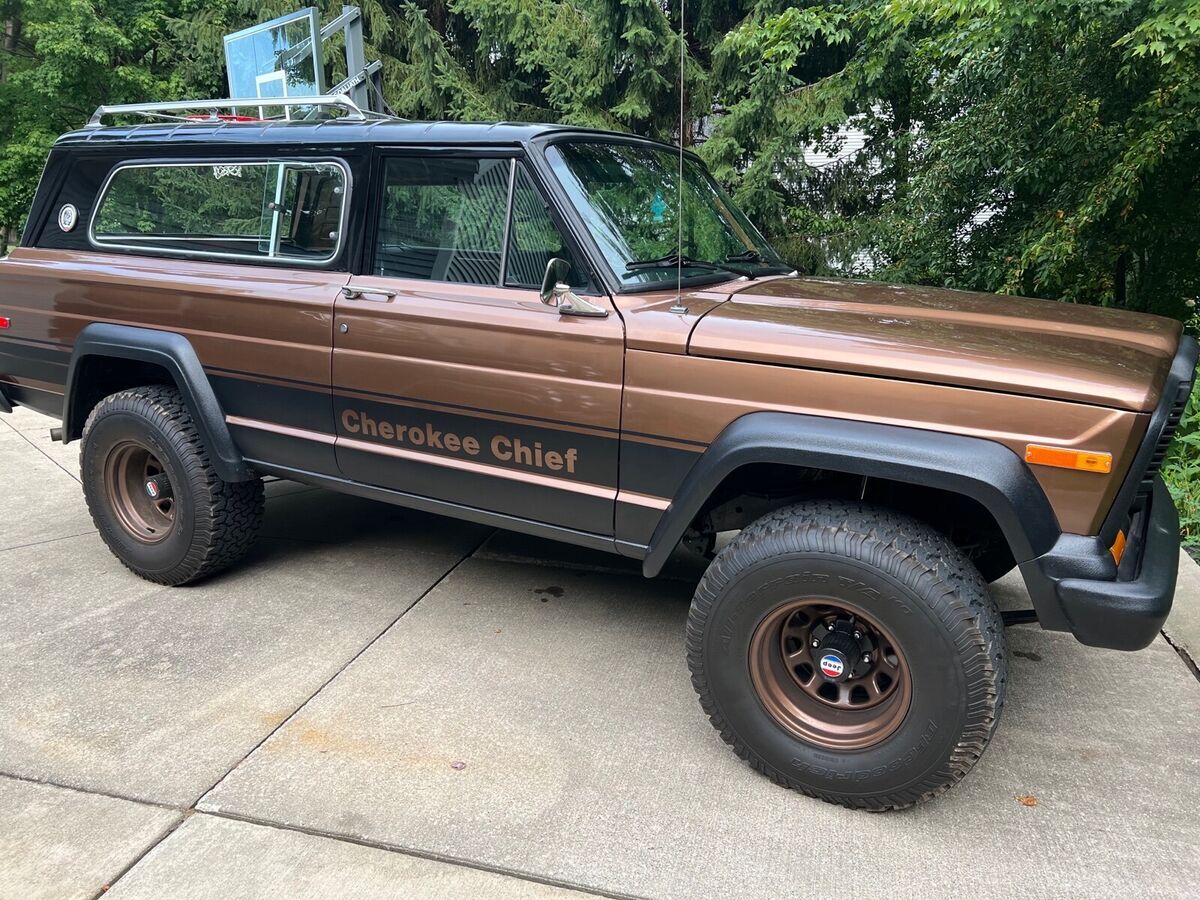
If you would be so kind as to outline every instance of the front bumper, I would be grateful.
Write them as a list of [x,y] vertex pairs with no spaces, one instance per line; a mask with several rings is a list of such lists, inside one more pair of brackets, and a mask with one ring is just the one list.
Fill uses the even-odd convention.
[[1159,632],[1171,609],[1176,583],[1180,549],[1178,516],[1174,502],[1161,478],[1155,478],[1152,491],[1141,500],[1131,515],[1127,548],[1118,569],[1109,550],[1099,540],[1065,534],[1049,553],[1021,565],[1043,628],[1071,631],[1080,642],[1091,646],[1134,651],[1148,646]]

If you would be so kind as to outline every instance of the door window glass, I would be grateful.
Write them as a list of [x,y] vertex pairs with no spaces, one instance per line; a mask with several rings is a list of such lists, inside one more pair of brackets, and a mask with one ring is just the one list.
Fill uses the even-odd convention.
[[512,163],[507,159],[429,159],[395,156],[385,161],[383,205],[376,243],[373,271],[375,275],[482,285],[500,284],[501,253]]
[[329,162],[283,160],[275,161],[217,161],[201,163],[137,163],[116,168],[99,203],[91,229],[92,241],[101,246],[116,246],[153,254],[167,253],[317,263],[333,259],[339,246],[346,179],[342,166]]

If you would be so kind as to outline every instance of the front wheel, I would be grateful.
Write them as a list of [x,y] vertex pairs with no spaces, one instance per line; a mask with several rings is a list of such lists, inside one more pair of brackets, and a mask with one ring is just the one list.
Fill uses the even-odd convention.
[[960,780],[976,763],[994,732],[1005,698],[1007,655],[1001,617],[978,571],[944,536],[915,519],[862,504],[813,501],[778,510],[751,524],[716,557],[698,587],[689,613],[687,645],[693,684],[714,727],[744,760],[779,784],[827,801],[872,810],[901,808],[931,798]]
[[119,392],[103,399],[89,415],[82,435],[81,478],[88,508],[103,540],[118,559],[141,577],[164,585],[179,585],[213,575],[238,561],[253,543],[260,525],[265,505],[261,479],[235,483],[224,482],[215,471],[195,425],[177,389],[164,386],[148,386]]

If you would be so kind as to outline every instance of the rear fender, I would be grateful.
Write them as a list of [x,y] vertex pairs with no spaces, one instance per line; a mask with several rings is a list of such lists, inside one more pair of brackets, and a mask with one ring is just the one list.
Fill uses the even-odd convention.
[[254,477],[232,438],[226,424],[223,412],[194,349],[186,338],[179,334],[151,329],[95,322],[84,328],[76,341],[68,370],[63,413],[63,441],[68,442],[81,437],[84,422],[90,411],[82,397],[80,379],[86,359],[97,357],[131,360],[155,365],[166,371],[181,394],[218,474],[227,482],[246,481]]

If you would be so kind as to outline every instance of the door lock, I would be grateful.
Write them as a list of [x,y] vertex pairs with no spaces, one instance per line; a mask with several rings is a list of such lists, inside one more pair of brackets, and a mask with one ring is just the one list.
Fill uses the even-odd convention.
[[348,333],[349,329],[349,325],[345,323],[341,323],[339,327],[340,333],[344,334]]

